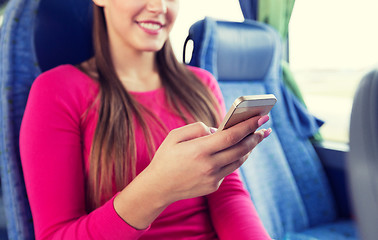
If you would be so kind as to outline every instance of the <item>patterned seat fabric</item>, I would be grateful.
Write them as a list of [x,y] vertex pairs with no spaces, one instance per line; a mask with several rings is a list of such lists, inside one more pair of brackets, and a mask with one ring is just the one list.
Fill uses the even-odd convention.
[[56,1],[46,0],[10,0],[6,8],[0,34],[0,95],[1,99],[0,112],[0,152],[1,182],[6,220],[8,239],[34,239],[33,223],[25,188],[19,154],[19,147],[18,142],[20,126],[30,88],[34,80],[41,72],[58,65],[66,63],[76,64],[89,57],[92,53],[91,32],[91,0],[74,0]]
[[[323,232],[322,237],[317,237],[315,229],[319,226],[325,226],[329,224],[336,224],[337,214],[333,197],[325,174],[318,157],[309,139],[317,132],[323,122],[310,114],[306,109],[283,84],[280,65],[281,59],[280,37],[270,26],[250,20],[243,22],[216,21],[210,18],[205,18],[191,27],[187,41],[192,40],[194,47],[190,65],[198,66],[212,72],[218,81],[228,108],[236,98],[243,95],[263,94],[272,93],[277,97],[277,102],[270,114],[271,119],[265,127],[272,127],[273,133],[254,149],[249,159],[241,168],[241,174],[245,185],[267,230],[273,239],[284,239],[287,234],[292,233],[292,239],[333,239],[327,227],[319,228],[318,232]],[[351,227],[350,236],[356,238],[354,225],[348,223]],[[342,229],[337,227],[335,231]],[[341,239],[351,239],[346,237]]]
[[34,234],[31,215],[25,189],[19,155],[18,143],[19,131],[22,117],[28,94],[32,82],[40,72],[36,64],[37,62],[32,50],[33,49],[31,37],[26,41],[21,39],[32,35],[32,29],[29,24],[34,20],[36,10],[38,5],[38,1],[10,1],[7,6],[0,35],[0,70],[1,97],[0,118],[0,148],[1,180],[8,234],[9,239],[34,239]]

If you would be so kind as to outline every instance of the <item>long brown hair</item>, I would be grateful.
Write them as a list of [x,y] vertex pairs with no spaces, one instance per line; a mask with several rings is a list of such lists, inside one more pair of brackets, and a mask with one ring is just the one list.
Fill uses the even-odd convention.
[[[136,176],[136,148],[133,118],[142,126],[150,154],[156,151],[151,133],[146,125],[146,116],[153,118],[164,130],[164,125],[151,113],[137,102],[126,90],[116,74],[111,57],[104,13],[103,8],[93,4],[94,10],[94,19],[93,34],[96,70],[100,87],[99,97],[100,101],[98,120],[92,144],[90,156],[90,167],[87,188],[87,199],[89,211],[98,207],[105,201],[111,198],[115,191],[120,191]],[[168,39],[161,50],[157,52],[156,57],[159,72],[168,102],[174,111],[188,123],[192,121],[201,121],[210,126],[217,126],[219,122],[219,105],[214,96],[204,84],[184,65],[178,62],[173,52],[171,45]],[[183,114],[182,107],[192,116],[192,120]]]

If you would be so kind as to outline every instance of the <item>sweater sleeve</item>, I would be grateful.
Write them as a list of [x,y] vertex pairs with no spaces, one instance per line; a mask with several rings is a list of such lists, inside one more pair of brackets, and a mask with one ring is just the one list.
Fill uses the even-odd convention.
[[246,239],[263,240],[271,239],[265,229],[252,202],[248,192],[244,188],[239,176],[238,171],[236,171],[225,178],[220,187],[217,191],[207,196],[208,200],[211,218],[215,229],[220,240]]
[[[266,240],[270,238],[263,225],[256,211],[248,192],[244,187],[240,179],[239,172],[235,170],[235,172],[226,177],[217,191],[207,196],[212,222],[220,240],[229,240],[238,239],[243,240],[245,239]],[[225,114],[225,106],[222,94],[216,79],[207,71],[200,69],[191,67],[190,69],[201,78],[213,93],[217,100],[221,108],[221,112],[222,118]]]
[[76,81],[70,80],[75,78],[68,70],[58,73],[54,70],[43,74],[36,80],[31,89],[20,132],[20,151],[26,186],[34,224],[36,239],[128,239],[136,239],[144,233],[133,228],[119,217],[113,207],[113,198],[97,209],[88,214],[86,210],[85,187],[85,166],[82,150],[83,146],[80,125],[80,121],[85,108],[83,101],[86,92],[77,87]]

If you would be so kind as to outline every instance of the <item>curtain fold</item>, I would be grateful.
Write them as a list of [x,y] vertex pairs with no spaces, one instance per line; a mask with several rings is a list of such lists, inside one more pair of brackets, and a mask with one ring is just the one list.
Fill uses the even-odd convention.
[[258,16],[257,20],[268,24],[275,28],[280,34],[283,40],[286,40],[288,35],[288,27],[295,1],[296,0],[261,0],[258,5]]

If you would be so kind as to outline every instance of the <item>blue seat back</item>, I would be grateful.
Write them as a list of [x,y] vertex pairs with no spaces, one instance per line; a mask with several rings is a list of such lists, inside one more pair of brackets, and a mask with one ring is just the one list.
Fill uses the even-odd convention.
[[5,11],[3,23],[0,34],[0,81],[1,87],[0,126],[0,152],[1,180],[7,223],[8,239],[34,239],[34,234],[32,218],[26,193],[20,161],[18,140],[20,126],[30,88],[34,80],[40,73],[60,64],[68,63],[76,64],[90,57],[92,53],[91,32],[91,1],[87,0],[76,1],[72,0],[61,1],[39,0],[10,0]]
[[92,1],[86,0],[74,1],[76,0],[55,1],[41,0],[38,9],[38,13],[35,20],[35,27],[34,36],[35,48],[39,66],[42,71],[52,68],[61,64],[77,64],[87,59],[93,55],[92,34]]
[[243,22],[216,21],[210,18],[205,18],[191,27],[187,41],[192,40],[194,46],[191,60],[189,64],[203,68],[211,72],[217,78],[225,100],[227,109],[237,97],[244,95],[272,93],[277,97],[278,101],[270,113],[271,120],[263,127],[272,127],[273,133],[253,150],[249,160],[241,168],[242,180],[247,188],[264,224],[272,238],[282,239],[286,232],[303,230],[318,225],[333,221],[336,217],[333,198],[325,175],[319,160],[308,138],[318,130],[321,122],[310,114],[283,84],[281,76],[281,48],[279,35],[269,26],[250,20]]
[[348,155],[348,160],[347,165],[349,185],[351,192],[355,214],[362,239],[367,240],[377,239],[378,233],[378,141],[378,68],[372,70],[364,76],[360,83],[356,92],[354,98],[350,122],[350,151]]

